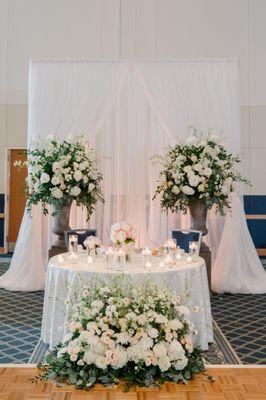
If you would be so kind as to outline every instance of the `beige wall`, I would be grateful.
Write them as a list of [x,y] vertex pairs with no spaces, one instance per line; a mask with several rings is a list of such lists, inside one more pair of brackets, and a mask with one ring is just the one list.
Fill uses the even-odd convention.
[[29,58],[171,58],[194,57],[240,57],[242,120],[242,148],[241,153],[246,173],[254,185],[247,193],[256,194],[266,194],[265,162],[266,158],[266,53],[265,49],[266,35],[266,0],[0,0],[0,193],[5,192],[5,148],[10,147],[22,147],[26,145],[27,107],[27,67]]

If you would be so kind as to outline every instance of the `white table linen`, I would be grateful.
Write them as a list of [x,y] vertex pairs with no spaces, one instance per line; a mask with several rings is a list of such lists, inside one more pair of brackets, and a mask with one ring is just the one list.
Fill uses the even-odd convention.
[[122,271],[115,270],[109,266],[103,259],[98,259],[92,264],[88,265],[85,254],[79,255],[77,259],[70,259],[66,253],[61,262],[58,256],[51,258],[48,267],[46,282],[41,338],[44,342],[49,344],[51,349],[60,342],[67,331],[65,325],[71,313],[71,308],[77,292],[80,287],[91,280],[97,278],[104,281],[110,285],[113,279],[122,273],[131,278],[134,285],[139,287],[148,278],[155,282],[175,291],[179,295],[189,294],[187,305],[191,309],[195,306],[200,307],[198,312],[192,312],[190,317],[199,334],[194,338],[194,344],[201,347],[204,350],[208,348],[208,343],[213,341],[212,321],[208,286],[205,262],[201,257],[196,261],[189,264],[184,260],[178,261],[173,267],[158,267],[163,258],[157,257],[152,257],[152,269],[147,269],[141,255],[137,255],[132,262],[127,264]]

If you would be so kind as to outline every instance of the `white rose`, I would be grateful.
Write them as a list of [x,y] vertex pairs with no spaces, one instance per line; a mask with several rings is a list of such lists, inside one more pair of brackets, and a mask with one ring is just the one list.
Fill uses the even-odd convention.
[[49,182],[50,181],[50,177],[49,174],[48,174],[44,172],[41,174],[40,181],[42,184],[45,183]]
[[54,198],[55,198],[59,199],[63,197],[63,191],[62,193],[61,189],[57,188],[53,188],[51,192]]
[[60,163],[58,162],[54,162],[52,168],[53,172],[58,172],[56,171],[60,170]]
[[179,188],[175,185],[174,187],[173,185],[172,191],[174,194],[178,194],[180,192]]
[[74,186],[73,188],[72,186],[70,193],[71,195],[76,197],[80,194],[81,190],[78,186]]
[[81,180],[82,178],[82,172],[80,170],[76,170],[74,173],[73,178],[74,176],[74,178],[77,182]]
[[193,168],[189,165],[184,167],[184,172],[189,173],[192,169]]
[[193,187],[199,186],[197,185],[200,183],[201,179],[198,175],[194,175],[194,174],[190,176],[189,179],[189,185]]
[[198,160],[196,155],[192,155],[191,158],[191,160],[192,162],[196,162]]
[[195,193],[194,189],[193,189],[189,186],[185,186],[182,188],[182,192],[187,195],[193,195]]
[[178,330],[182,328],[183,328],[183,323],[180,321],[176,319],[172,320],[169,323],[169,325],[170,329],[174,330]]
[[88,177],[84,175],[83,178],[82,178],[84,183],[86,184],[88,181]]
[[126,240],[126,236],[125,232],[121,230],[122,231],[118,231],[115,236],[116,237],[116,241],[123,242]]
[[154,339],[158,337],[158,330],[155,328],[151,328],[153,327],[149,328],[147,332],[150,337]]
[[194,166],[194,170],[198,172],[202,170],[202,165],[198,163],[199,164],[195,164]]
[[207,168],[204,170],[204,174],[206,177],[210,177],[212,173],[212,172],[211,168]]
[[61,181],[60,177],[56,176],[53,176],[51,180],[51,183],[54,185],[58,185]]

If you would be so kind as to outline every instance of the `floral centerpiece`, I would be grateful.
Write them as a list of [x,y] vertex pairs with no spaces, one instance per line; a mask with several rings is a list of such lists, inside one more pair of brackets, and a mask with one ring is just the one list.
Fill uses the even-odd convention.
[[200,350],[193,348],[192,339],[194,328],[187,318],[190,311],[176,294],[149,282],[141,288],[135,288],[120,278],[110,289],[103,284],[87,287],[82,290],[81,298],[74,307],[72,319],[68,325],[69,332],[64,339],[46,359],[46,364],[39,365],[40,376],[35,379],[55,379],[58,384],[66,382],[72,384],[81,389],[90,389],[94,384],[99,383],[106,385],[118,384],[120,380],[124,381],[128,390],[131,386],[151,386],[170,381],[187,383],[196,373],[204,370],[204,364]]
[[173,146],[169,147],[165,156],[159,157],[159,161],[163,167],[161,171],[154,198],[161,194],[161,205],[164,210],[170,210],[173,212],[186,212],[192,199],[202,199],[208,209],[214,204],[217,204],[219,211],[224,213],[224,207],[230,207],[230,194],[234,189],[235,182],[248,182],[235,168],[236,164],[240,162],[239,157],[235,156],[228,152],[224,146],[220,143],[221,139],[217,136],[213,134],[198,134],[194,132],[193,136],[189,136],[185,142],[181,142],[177,141]]
[[29,209],[34,204],[41,202],[44,214],[48,213],[46,205],[49,204],[54,206],[53,215],[57,214],[60,210],[65,200],[69,199],[76,201],[77,205],[86,207],[88,218],[93,213],[97,200],[104,201],[100,184],[103,176],[98,172],[96,159],[94,150],[88,144],[83,137],[70,138],[62,141],[52,136],[48,136],[45,140],[40,140],[32,145],[28,151],[28,159],[27,163],[29,174],[27,179],[28,195],[28,199],[27,204]]
[[28,196],[27,205],[29,211],[33,205],[41,203],[44,215],[48,213],[47,203],[53,206],[52,215],[58,217],[53,219],[53,231],[58,237],[56,244],[58,246],[64,246],[64,231],[69,230],[69,217],[71,204],[74,199],[78,206],[84,206],[87,211],[87,219],[92,214],[98,201],[103,201],[103,196],[100,184],[102,179],[102,175],[97,168],[97,162],[94,150],[88,144],[83,137],[78,137],[61,140],[51,135],[44,140],[40,140],[30,146],[28,150],[28,159],[26,163],[28,168],[27,187]]
[[161,208],[166,211],[179,212],[186,212],[190,208],[192,220],[192,228],[202,230],[204,235],[208,232],[206,226],[206,219],[207,209],[211,208],[214,203],[217,207],[221,214],[224,214],[224,208],[230,208],[230,193],[235,190],[235,182],[248,182],[235,168],[240,161],[239,157],[232,155],[221,143],[221,139],[217,136],[213,134],[198,133],[196,131],[183,142],[177,141],[174,145],[170,146],[164,156],[157,158],[162,166],[154,197],[161,196]]
[[127,254],[131,252],[135,244],[135,232],[133,227],[130,223],[126,221],[121,221],[123,222],[118,222],[113,224],[111,227],[111,238],[112,242],[118,246],[121,246],[123,249]]

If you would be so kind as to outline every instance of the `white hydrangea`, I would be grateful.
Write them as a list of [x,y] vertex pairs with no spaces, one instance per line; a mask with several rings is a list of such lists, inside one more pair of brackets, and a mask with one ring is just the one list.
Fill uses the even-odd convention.
[[177,371],[181,371],[182,370],[187,366],[188,362],[187,356],[186,358],[185,356],[179,360],[175,361],[174,363],[174,367]]

